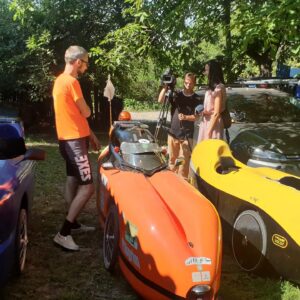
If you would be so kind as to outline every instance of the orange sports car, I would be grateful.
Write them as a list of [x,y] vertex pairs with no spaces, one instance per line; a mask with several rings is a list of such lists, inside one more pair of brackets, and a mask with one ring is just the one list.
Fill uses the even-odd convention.
[[103,258],[105,268],[109,271],[113,271],[116,263],[118,263],[125,277],[139,295],[146,299],[216,299],[220,284],[222,249],[221,226],[219,217],[213,205],[191,185],[167,168],[165,157],[146,125],[132,121],[117,121],[111,130],[109,146],[100,154],[98,161],[97,202],[100,223],[104,226],[103,247]]

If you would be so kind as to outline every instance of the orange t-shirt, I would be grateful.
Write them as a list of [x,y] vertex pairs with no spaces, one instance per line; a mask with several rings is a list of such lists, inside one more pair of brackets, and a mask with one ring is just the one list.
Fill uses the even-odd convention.
[[83,97],[80,85],[77,79],[67,74],[61,74],[56,78],[53,89],[53,93],[55,117],[57,135],[59,140],[66,140],[79,138],[86,137],[90,135],[90,131],[88,123],[86,118],[82,116],[79,109],[76,104],[77,100]]

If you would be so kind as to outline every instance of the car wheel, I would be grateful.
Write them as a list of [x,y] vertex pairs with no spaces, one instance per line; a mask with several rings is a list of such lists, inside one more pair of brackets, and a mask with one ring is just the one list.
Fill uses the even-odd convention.
[[28,220],[27,211],[25,208],[21,208],[19,213],[16,233],[15,240],[16,245],[15,252],[15,270],[17,275],[19,275],[24,271],[26,259],[27,252],[28,236]]
[[117,261],[118,256],[119,238],[119,225],[118,212],[117,208],[114,204],[112,205],[111,205],[106,219],[104,228],[103,247],[103,260],[105,269],[111,272],[113,271]]
[[244,270],[250,272],[256,272],[260,270],[264,264],[265,260],[265,256],[267,251],[267,232],[265,224],[261,216],[256,211],[250,210],[246,210],[239,214],[235,221],[233,226],[232,239],[232,248],[234,257],[238,265]]

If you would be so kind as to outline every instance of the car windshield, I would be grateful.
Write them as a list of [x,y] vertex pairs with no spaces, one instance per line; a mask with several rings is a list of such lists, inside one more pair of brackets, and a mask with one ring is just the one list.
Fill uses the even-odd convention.
[[292,104],[289,97],[264,93],[260,94],[248,94],[250,95],[234,94],[228,95],[228,106],[233,118],[235,122],[267,123],[268,122],[276,123],[289,122],[300,122],[300,108]]
[[166,166],[165,161],[162,154],[161,155],[161,150],[159,146],[155,143],[150,142],[147,140],[141,140],[138,142],[122,142],[120,150],[124,161],[128,164],[134,167],[149,171],[161,168]]

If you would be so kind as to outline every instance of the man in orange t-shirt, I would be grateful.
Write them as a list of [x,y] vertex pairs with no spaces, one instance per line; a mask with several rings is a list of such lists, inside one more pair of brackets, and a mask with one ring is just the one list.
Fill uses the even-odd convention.
[[93,194],[94,190],[91,168],[88,155],[88,146],[90,141],[96,150],[100,150],[100,143],[89,127],[87,119],[90,116],[91,112],[83,96],[77,77],[85,72],[88,67],[88,54],[86,50],[79,46],[70,46],[65,53],[65,59],[66,65],[63,73],[56,78],[53,89],[54,108],[55,114],[56,129],[59,142],[59,146],[60,152],[66,162],[66,166],[67,178],[65,192],[65,199],[67,206],[67,216],[61,229],[54,238],[54,242],[64,248],[69,250],[78,251],[79,247],[74,241],[71,235],[71,231],[85,231],[94,230],[94,227],[89,227],[82,224],[78,223],[76,219],[83,207]]

